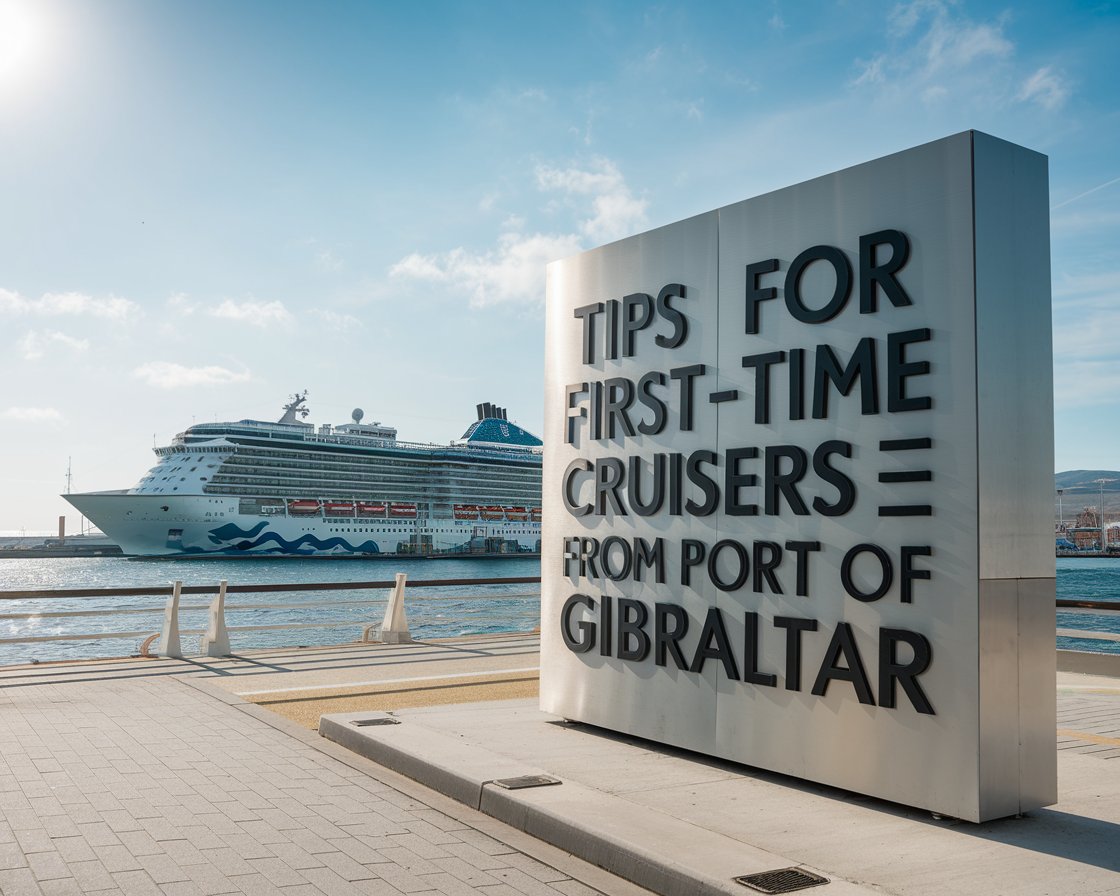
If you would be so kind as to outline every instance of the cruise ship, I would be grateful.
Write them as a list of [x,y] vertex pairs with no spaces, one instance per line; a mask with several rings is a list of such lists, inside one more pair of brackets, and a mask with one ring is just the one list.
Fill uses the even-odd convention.
[[363,423],[364,411],[355,408],[349,424],[313,426],[307,419],[307,392],[293,395],[280,420],[197,424],[176,435],[169,446],[156,448],[157,463],[132,489],[62,495],[131,556],[242,556],[512,554],[540,553],[542,440],[509,421],[505,410],[490,403],[477,405],[477,417],[461,438],[445,446],[398,441],[396,428],[378,423]]

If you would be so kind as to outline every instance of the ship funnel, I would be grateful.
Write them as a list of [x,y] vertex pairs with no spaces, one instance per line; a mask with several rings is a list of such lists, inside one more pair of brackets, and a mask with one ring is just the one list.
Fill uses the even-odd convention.
[[480,404],[476,405],[476,409],[479,421],[486,419],[491,419],[508,420],[507,411],[505,408],[499,407],[490,402],[485,402]]

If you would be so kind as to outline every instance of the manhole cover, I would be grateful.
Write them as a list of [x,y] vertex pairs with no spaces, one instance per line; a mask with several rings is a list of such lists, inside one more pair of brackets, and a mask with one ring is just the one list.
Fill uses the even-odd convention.
[[828,879],[816,874],[797,868],[787,868],[736,877],[736,882],[759,892],[767,894],[784,894],[828,883]]
[[562,782],[558,779],[543,775],[531,775],[502,779],[496,779],[492,782],[500,787],[513,790],[553,785],[557,785]]
[[395,725],[400,724],[399,720],[391,717],[381,717],[375,718],[352,720],[351,724],[357,727],[364,727],[390,725]]

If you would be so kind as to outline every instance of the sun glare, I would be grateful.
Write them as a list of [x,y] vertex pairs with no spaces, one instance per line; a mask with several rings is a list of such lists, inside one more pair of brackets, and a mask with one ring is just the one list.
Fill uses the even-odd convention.
[[32,73],[43,52],[45,24],[34,3],[27,0],[0,0],[0,89],[13,86],[22,81]]

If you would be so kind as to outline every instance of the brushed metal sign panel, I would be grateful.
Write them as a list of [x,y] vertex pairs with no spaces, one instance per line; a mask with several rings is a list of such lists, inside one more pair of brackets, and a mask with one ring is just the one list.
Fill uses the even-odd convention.
[[[728,688],[715,737],[720,753],[746,742],[760,765],[916,805],[936,802],[952,815],[965,815],[977,772],[978,700],[975,665],[951,662],[953,656],[976,656],[977,630],[975,336],[972,267],[971,149],[967,138],[925,146],[720,210],[721,306],[741,306],[745,266],[767,259],[780,259],[781,269],[759,278],[760,285],[776,284],[783,294],[757,303],[758,332],[747,335],[744,322],[721,329],[721,365],[747,395],[756,393],[756,371],[742,367],[742,356],[786,351],[787,361],[770,367],[770,423],[758,424],[750,402],[720,405],[719,452],[739,444],[793,444],[810,453],[833,439],[851,447],[852,458],[836,456],[837,464],[856,479],[854,504],[842,515],[798,514],[785,501],[776,514],[723,522],[748,540],[812,540],[823,547],[813,558],[807,595],[735,594],[765,616],[792,615],[819,620],[819,630],[803,635],[804,674],[811,679],[800,690]],[[830,681],[824,696],[813,695],[810,686],[839,622],[851,625],[875,704],[882,704],[876,673],[881,628],[915,631],[928,639],[936,658],[917,679],[936,713],[920,714],[903,694],[893,710],[872,706],[847,681]],[[797,255],[813,246],[836,247],[852,268],[851,296],[833,318],[809,324],[790,314],[787,275]],[[911,304],[896,305],[877,288],[873,313],[863,310],[858,279],[861,237],[886,230],[903,233],[909,244],[907,263],[895,274]],[[847,397],[831,388],[826,416],[814,420],[815,371],[822,344],[844,362],[872,339],[878,380],[874,414],[859,391],[871,374],[865,369]],[[863,543],[885,550],[896,571],[886,595],[866,603],[845,594],[840,567],[848,551]],[[892,335],[924,330],[930,337],[907,344],[907,359],[926,361],[930,372],[906,378],[907,394],[930,398],[930,409],[889,410],[887,348]],[[834,268],[821,260],[808,268],[797,286],[804,305],[819,309],[834,294]],[[909,603],[901,599],[901,551],[904,546],[928,547],[934,555],[914,560],[932,579],[914,581]],[[790,353],[803,350],[804,419],[790,419]],[[802,480],[804,497],[832,500],[836,489],[810,473]],[[781,639],[765,643],[762,667],[780,671],[787,648]],[[864,553],[859,568],[868,581],[881,575],[881,564]],[[927,480],[883,482],[880,474],[925,473]],[[904,440],[929,440],[930,448],[890,448]],[[881,515],[910,507],[928,508],[927,515]],[[892,255],[889,247],[878,245],[875,260]]]
[[1032,701],[1032,691],[1053,682],[1053,640],[1042,637],[1054,563],[1035,556],[1048,551],[1048,485],[1052,470],[1052,423],[1031,401],[1050,394],[1045,158],[984,135],[965,133],[728,207],[550,265],[548,275],[542,613],[542,708],[567,717],[967,819],[996,817],[1053,801],[1053,774],[1043,734],[1054,729],[1052,700]]
[[[544,442],[557,449],[544,457],[543,494],[561,496],[563,473],[575,458],[607,458],[620,450],[624,437],[590,439],[588,418],[574,418],[574,443],[565,443],[565,387],[570,384],[600,382],[626,369],[635,380],[652,371],[666,372],[665,395],[674,383],[668,372],[682,366],[675,350],[658,345],[655,337],[673,332],[668,324],[656,323],[635,334],[635,349],[640,359],[608,360],[603,357],[604,322],[596,320],[597,353],[589,364],[582,363],[583,328],[573,308],[642,292],[655,299],[667,284],[681,284],[686,295],[676,303],[687,315],[687,343],[697,356],[716,356],[718,334],[717,270],[718,216],[713,212],[598,249],[548,267],[548,311],[545,368],[546,407]],[[566,648],[555,624],[542,624],[541,666],[550,670],[541,680],[541,707],[571,718],[708,753],[715,720],[718,677],[713,666],[696,675],[647,663],[637,664],[601,654],[602,639],[587,653],[577,654]],[[542,507],[542,617],[550,622],[558,618],[578,561],[570,560],[565,571],[563,538],[575,536],[602,541],[613,534],[629,541],[638,536],[678,543],[685,539],[710,540],[715,536],[714,522],[700,518],[662,514],[642,518],[608,512],[577,519],[565,510],[562,501],[549,500]],[[715,407],[706,401],[693,403],[691,428],[681,431],[679,401],[673,409],[672,451],[687,454],[707,446],[715,429]],[[642,581],[610,582],[600,575],[591,579],[610,596],[643,600],[649,607],[665,599],[665,590],[647,574]],[[674,591],[671,598],[693,618],[703,617],[711,597],[689,591]],[[588,477],[581,477],[578,500],[591,500],[592,489]]]

